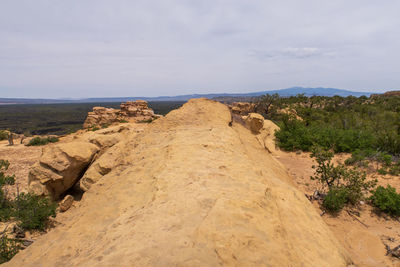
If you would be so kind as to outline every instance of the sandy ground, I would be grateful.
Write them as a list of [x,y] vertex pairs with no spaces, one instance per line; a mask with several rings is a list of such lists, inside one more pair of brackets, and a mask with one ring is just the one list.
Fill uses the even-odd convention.
[[[6,174],[11,175],[15,175],[16,184],[21,192],[26,191],[27,187],[29,168],[31,165],[39,159],[41,155],[42,147],[34,146],[26,146],[22,144],[19,144],[19,140],[15,140],[16,145],[10,146],[8,145],[8,141],[0,141],[0,159],[7,160],[11,163]],[[16,186],[6,186],[5,188],[10,196],[16,196]]]
[[[353,210],[347,208],[336,216],[325,214],[322,217],[342,244],[350,253],[357,266],[400,266],[400,260],[386,255],[385,243],[392,248],[400,245],[400,222],[383,214],[378,215],[371,206],[365,204],[360,206],[360,209]],[[286,168],[300,190],[306,194],[312,195],[315,190],[319,188],[318,182],[311,180],[310,177],[315,172],[312,167],[315,163],[308,153],[303,153],[285,152],[279,151],[275,156]],[[388,175],[384,176],[369,173],[368,178],[378,178],[378,184],[383,185],[389,184],[394,187],[400,193],[400,177],[396,177]],[[334,160],[336,162],[342,162],[350,155],[337,155]],[[317,201],[313,201],[314,206],[321,215],[323,211]]]

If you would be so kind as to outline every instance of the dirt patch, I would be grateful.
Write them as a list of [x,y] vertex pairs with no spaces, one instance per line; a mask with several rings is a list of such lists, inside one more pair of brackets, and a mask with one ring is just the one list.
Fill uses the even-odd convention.
[[[15,174],[16,185],[18,185],[20,192],[26,191],[28,186],[28,175],[30,166],[34,163],[39,159],[41,155],[42,147],[34,146],[26,146],[22,144],[15,144],[12,146],[8,146],[8,141],[0,141],[0,159],[7,160],[11,163],[8,170],[6,173],[9,175]],[[10,197],[15,196],[17,190],[17,186],[7,186],[5,187]]]
[[[392,248],[400,244],[400,222],[397,220],[383,214],[378,215],[371,206],[365,204],[360,206],[359,210],[346,209],[336,216],[325,214],[322,217],[336,237],[349,252],[357,266],[400,266],[400,260],[386,255],[386,250],[385,245],[389,245]],[[314,191],[320,189],[318,182],[310,179],[314,172],[312,167],[315,163],[308,153],[283,152],[279,151],[275,157],[285,166],[292,177],[297,187],[306,194],[313,195]],[[389,184],[400,191],[400,178],[388,175],[384,176],[373,173],[369,173],[368,178],[377,178],[379,186]],[[351,155],[342,154],[334,157],[334,163],[342,162]],[[313,201],[314,206],[321,215],[323,212],[318,203],[319,202]]]

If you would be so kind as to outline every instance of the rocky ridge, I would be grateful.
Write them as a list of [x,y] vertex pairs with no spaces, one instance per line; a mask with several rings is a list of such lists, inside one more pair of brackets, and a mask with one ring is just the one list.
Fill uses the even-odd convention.
[[[65,140],[68,144],[84,142],[90,144],[87,149],[90,160],[78,177],[78,183],[86,177],[90,182],[86,192],[77,207],[66,212],[62,224],[40,238],[28,248],[17,255],[5,266],[108,266],[112,265],[131,266],[177,265],[182,266],[204,265],[311,266],[347,266],[353,262],[303,194],[295,188],[284,167],[272,156],[269,141],[275,126],[264,123],[257,134],[232,121],[231,113],[225,105],[204,99],[190,100],[181,108],[148,125],[129,124],[129,129],[105,129],[102,133],[90,132]],[[57,154],[60,148],[54,145],[43,153],[41,163],[47,166],[56,164],[48,170],[60,174],[67,170],[74,153],[67,153],[66,158],[51,163],[44,153]],[[112,135],[119,141],[113,142]]]

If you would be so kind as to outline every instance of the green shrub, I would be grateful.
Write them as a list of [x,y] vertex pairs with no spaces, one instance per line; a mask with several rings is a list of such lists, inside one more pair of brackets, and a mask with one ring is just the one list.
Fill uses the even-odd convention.
[[119,123],[128,123],[130,121],[124,120],[120,120]]
[[348,193],[346,189],[344,188],[340,188],[332,187],[328,192],[323,201],[323,206],[327,211],[332,212],[338,212],[344,207],[347,202],[348,197]]
[[2,130],[0,130],[0,141],[3,140],[4,140],[8,139],[8,135],[6,131]]
[[102,130],[103,129],[107,128],[112,124],[108,123],[105,123],[101,125]]
[[101,129],[97,126],[93,126],[89,128],[89,131],[96,131]]
[[381,163],[382,163],[383,166],[387,167],[391,166],[392,160],[392,156],[386,153],[379,153],[377,156],[377,161]]
[[12,207],[10,201],[8,200],[3,188],[4,185],[12,185],[16,182],[14,176],[5,175],[5,170],[6,172],[9,166],[9,162],[5,160],[0,160],[0,221],[5,221],[9,219],[12,215]]
[[345,160],[345,165],[355,165],[361,167],[368,167],[368,160],[369,160],[376,156],[376,151],[374,151],[370,149],[360,150],[361,149],[357,149],[351,154],[353,155],[349,158]]
[[11,239],[9,238],[5,235],[4,235],[0,237],[0,264],[7,262],[17,254],[21,248],[21,241],[15,239]]
[[378,186],[375,190],[371,191],[372,194],[370,198],[372,205],[376,207],[382,211],[391,215],[398,216],[400,216],[400,194],[395,191],[397,190],[389,185],[388,184],[386,188],[385,188],[381,186]]
[[140,123],[150,123],[154,120],[151,118],[150,119],[139,121],[137,122]]
[[400,175],[400,160],[396,163],[391,165],[388,172],[389,172],[390,175]]
[[49,143],[54,143],[59,141],[60,140],[56,137],[43,137],[45,138],[39,137],[33,137],[35,138],[31,139],[27,145],[28,146],[40,146],[45,145]]
[[355,205],[364,198],[365,194],[376,185],[377,180],[370,181],[366,181],[366,174],[357,170],[356,168],[347,168],[343,165],[340,164],[336,166],[332,163],[333,153],[318,147],[314,147],[311,156],[315,159],[318,164],[317,166],[312,166],[315,170],[315,175],[310,179],[319,181],[323,186],[328,187],[328,193],[329,197],[326,201],[324,200],[323,206],[326,207],[328,211],[339,211],[346,204],[351,204]]
[[44,230],[47,221],[50,216],[55,217],[56,215],[56,209],[57,205],[46,198],[41,197],[30,193],[21,193],[14,201],[14,209],[15,207],[14,217],[19,221],[19,225],[23,228],[28,230],[33,229]]

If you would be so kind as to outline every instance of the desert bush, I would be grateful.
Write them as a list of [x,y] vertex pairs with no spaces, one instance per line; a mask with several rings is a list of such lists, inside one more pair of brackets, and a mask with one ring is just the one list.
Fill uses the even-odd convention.
[[28,146],[40,146],[45,145],[49,143],[54,143],[59,141],[60,140],[56,137],[43,137],[45,138],[40,137],[36,137],[32,139],[31,139],[27,145]]
[[47,198],[45,198],[29,193],[22,193],[18,195],[14,201],[14,216],[19,222],[19,226],[27,230],[35,229],[40,230],[44,230],[47,221],[50,216],[52,217],[56,217],[56,204],[52,202]]
[[348,168],[341,164],[336,166],[332,163],[333,153],[330,151],[325,150],[319,147],[313,147],[311,157],[315,158],[318,165],[316,166],[311,166],[316,170],[314,175],[310,179],[319,181],[323,186],[328,188],[328,192],[326,198],[324,199],[323,206],[329,211],[339,211],[346,204],[356,205],[360,200],[364,199],[366,193],[376,185],[377,180],[367,181],[365,172],[361,172],[355,168]]
[[97,126],[93,126],[88,129],[90,131],[96,131],[101,129]]
[[5,234],[0,237],[0,264],[7,262],[17,254],[21,248],[21,243],[19,240],[13,239],[8,238]]
[[339,212],[345,205],[347,201],[348,195],[347,191],[343,187],[341,188],[332,187],[328,192],[323,201],[323,206],[327,211],[332,212]]
[[15,181],[14,176],[8,176],[3,173],[9,168],[9,161],[0,160],[0,220],[5,221],[15,217],[21,227],[27,230],[34,229],[43,230],[47,219],[51,216],[55,217],[56,204],[45,198],[29,193],[24,193],[18,194],[14,200],[9,200],[6,195],[3,189],[3,185],[13,185]]
[[6,131],[2,130],[0,130],[0,141],[3,140],[4,140],[8,139],[8,135]]
[[389,185],[387,185],[387,187],[378,186],[375,190],[371,191],[372,194],[370,198],[369,198],[372,204],[372,205],[376,207],[382,211],[391,215],[398,216],[400,216],[400,193],[397,193],[395,188],[394,188]]
[[5,174],[9,166],[9,162],[5,160],[0,160],[0,221],[5,221],[9,219],[12,215],[12,207],[11,203],[7,198],[6,194],[3,189],[4,185],[12,185],[16,182],[14,176],[10,176]]
[[363,150],[357,149],[354,152],[353,150],[351,157],[345,160],[345,165],[356,165],[362,167],[367,167],[368,165],[368,160],[376,154],[376,152],[370,149]]

